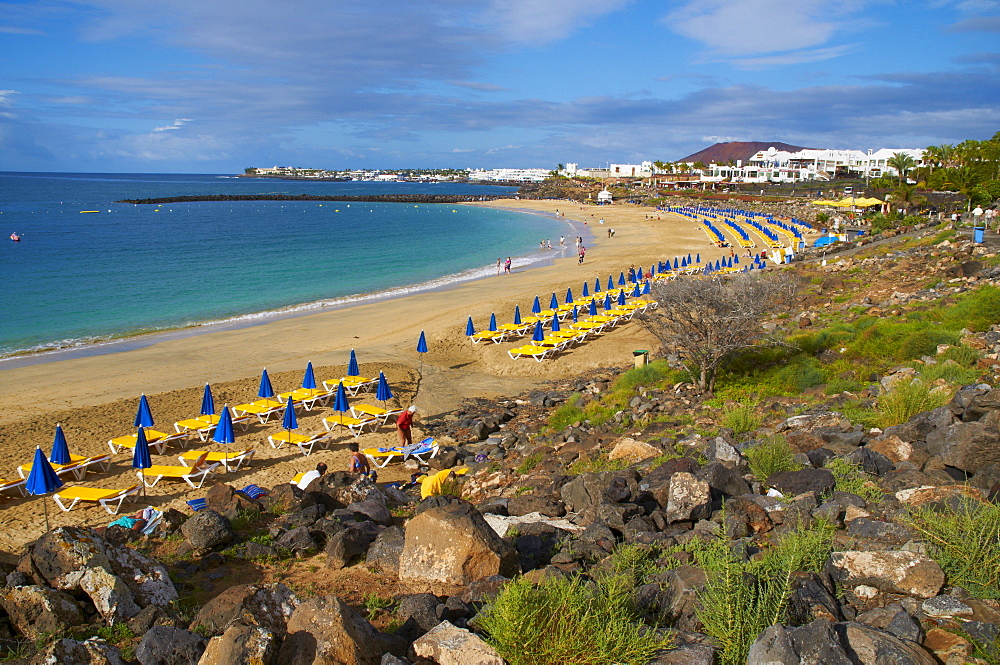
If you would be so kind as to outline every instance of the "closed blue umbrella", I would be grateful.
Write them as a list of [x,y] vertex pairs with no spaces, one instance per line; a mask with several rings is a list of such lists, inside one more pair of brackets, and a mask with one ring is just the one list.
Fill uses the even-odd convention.
[[681,265],[681,267],[687,267],[691,264],[690,263],[687,258],[682,258]]
[[613,276],[609,275],[607,286],[607,289],[610,290],[614,289],[614,283]]
[[739,255],[734,255],[733,260],[735,264],[739,264]]
[[315,377],[312,363],[309,361],[302,380],[302,388],[309,389],[316,389],[317,385]]
[[606,293],[605,298],[603,303],[603,307],[605,311],[609,310],[612,308],[611,297],[610,299],[610,294]]
[[472,336],[476,334],[476,332],[471,315],[468,318],[465,335]]
[[651,285],[649,280],[646,280],[643,287],[642,294],[645,295],[650,293]]
[[679,268],[678,260],[676,256],[674,259],[673,265],[673,269],[676,270]]
[[298,425],[292,397],[290,395],[287,401],[282,424],[282,428],[290,432],[291,430],[298,429]]
[[536,321],[534,332],[532,337],[533,341],[539,342],[544,340],[545,335],[542,326],[541,321]]
[[[226,444],[234,443],[235,439],[235,434],[232,419],[231,412],[227,405],[225,405],[221,414],[220,420],[214,432],[212,439],[215,442]],[[291,397],[289,397],[289,402],[291,401]]]
[[515,311],[513,321],[514,325],[521,325],[522,321],[519,305],[515,307]]
[[535,296],[534,301],[532,307],[532,313],[536,315],[541,312],[541,307],[540,302],[538,296]]
[[[152,462],[147,439],[143,427],[139,427],[137,431],[135,446],[133,452],[132,467],[138,469],[142,472],[143,470],[152,466]],[[143,494],[145,494],[145,482],[144,475],[141,479],[143,487]]]
[[[690,253],[689,253],[686,258],[689,265],[692,261],[692,259]],[[699,261],[700,263],[700,259],[699,257]],[[700,253],[699,256],[700,258]]]
[[574,300],[571,288],[568,288],[567,291],[565,301],[566,304],[572,304]]
[[[696,253],[695,263],[699,264],[701,263],[700,254],[701,253]],[[688,258],[689,264],[691,260],[690,255],[689,253]]]
[[[423,354],[428,353],[428,348],[425,336],[425,333],[422,329],[421,331],[416,348],[416,350],[420,356],[420,370],[422,373],[422,360]],[[346,397],[345,399],[345,405],[346,403]]]
[[578,323],[578,308],[575,304],[572,311],[572,318],[574,323]]
[[342,381],[338,383],[337,393],[334,400],[333,409],[342,413],[350,410],[345,390]]
[[558,300],[555,293],[553,291],[550,301],[549,308],[554,310],[558,308],[559,306]]
[[210,386],[207,382],[206,382],[203,394],[203,398],[199,415],[205,416],[208,415],[214,415],[215,411],[214,400]]
[[600,292],[602,287],[601,288],[601,283],[600,278],[595,278],[595,282],[594,291],[595,294]]
[[641,295],[641,290],[639,284],[639,282],[636,282],[632,293],[632,297],[637,297]]
[[625,277],[623,272],[620,272],[620,275],[618,279],[618,285],[623,287],[626,283]]
[[63,431],[61,425],[57,424],[52,450],[51,454],[49,458],[52,463],[61,464],[69,464],[71,460],[67,442]]
[[582,290],[582,298],[588,298],[590,294],[589,293],[589,286],[587,282],[584,282]]
[[376,398],[384,403],[385,402],[393,397],[390,387],[382,371],[379,374],[379,379],[376,392]]
[[154,425],[154,421],[152,416],[150,407],[146,396],[142,393],[140,400],[136,416],[134,420],[134,427],[149,427]]
[[589,312],[590,316],[597,316],[597,305],[595,300],[591,298],[589,305]]
[[624,306],[626,301],[625,293],[624,290],[620,290],[618,295],[617,304],[620,306]]
[[553,316],[551,324],[551,328],[552,332],[559,332],[561,329],[559,321],[558,316]]
[[[33,495],[42,495],[53,491],[63,486],[63,482],[54,471],[40,448],[36,445],[36,450],[28,477],[25,486],[27,493]],[[46,532],[49,528],[47,513],[47,503],[43,502],[43,509],[45,516]]]
[[351,349],[350,357],[347,372],[347,376],[360,376],[360,371],[354,349]]
[[266,368],[263,369],[259,386],[258,396],[267,399],[274,397],[274,391],[267,372]]
[[498,328],[495,313],[491,313],[489,325],[489,330],[495,332],[499,329]]

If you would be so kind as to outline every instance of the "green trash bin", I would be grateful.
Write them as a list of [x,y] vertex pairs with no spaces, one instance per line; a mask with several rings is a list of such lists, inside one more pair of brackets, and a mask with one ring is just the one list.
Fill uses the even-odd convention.
[[649,350],[633,350],[634,362],[634,367],[639,368],[648,365],[648,358]]

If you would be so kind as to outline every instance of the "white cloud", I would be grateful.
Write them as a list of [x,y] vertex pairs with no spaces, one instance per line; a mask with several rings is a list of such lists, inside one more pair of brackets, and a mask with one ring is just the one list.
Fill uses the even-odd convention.
[[185,118],[178,118],[180,119],[175,119],[172,125],[157,127],[152,130],[154,132],[162,132],[176,130],[180,128],[185,124],[192,121],[191,119]]
[[856,45],[843,45],[828,48],[808,49],[785,53],[746,58],[733,59],[733,65],[743,69],[757,69],[776,66],[817,62],[834,58],[850,53],[856,49]]
[[557,41],[564,38],[574,30],[589,24],[600,17],[619,10],[629,4],[630,0],[491,0],[484,17],[486,25],[494,26],[501,36],[512,42],[542,44]]
[[663,22],[673,31],[702,43],[714,54],[729,56],[745,56],[796,51],[825,44],[835,35],[841,25],[837,21],[851,12],[853,2],[830,3],[825,0],[799,0],[794,3],[780,3],[779,7],[773,0],[696,0],[664,16]]

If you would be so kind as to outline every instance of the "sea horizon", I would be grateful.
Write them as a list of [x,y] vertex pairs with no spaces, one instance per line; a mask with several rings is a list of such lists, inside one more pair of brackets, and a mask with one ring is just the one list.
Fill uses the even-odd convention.
[[[399,194],[404,193],[497,194],[505,188],[450,183],[342,182],[236,178],[218,174],[111,174],[56,172],[0,172],[0,181],[8,179],[8,198],[0,203],[4,233],[21,232],[22,242],[5,241],[3,290],[0,301],[7,322],[0,329],[0,369],[131,349],[165,339],[241,327],[443,288],[495,274],[496,252],[511,256],[517,270],[547,262],[560,255],[557,236],[572,234],[566,220],[537,212],[450,204],[270,202],[208,202],[143,206],[113,203],[119,199],[206,194],[260,194],[262,181],[289,194]],[[551,239],[554,250],[538,250],[539,237]],[[403,263],[393,249],[403,247]]]

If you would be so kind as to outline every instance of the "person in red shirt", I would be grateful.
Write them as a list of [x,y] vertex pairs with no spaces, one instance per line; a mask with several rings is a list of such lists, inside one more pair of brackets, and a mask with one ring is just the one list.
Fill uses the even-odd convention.
[[416,406],[411,405],[408,409],[399,415],[396,424],[401,446],[412,444],[412,438],[411,427],[413,418],[416,411]]

